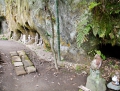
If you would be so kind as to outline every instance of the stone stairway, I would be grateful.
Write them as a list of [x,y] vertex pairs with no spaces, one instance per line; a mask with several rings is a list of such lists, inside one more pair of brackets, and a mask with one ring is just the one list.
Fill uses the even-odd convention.
[[14,66],[15,72],[16,70],[16,75],[23,75],[28,73],[28,74],[32,72],[36,72],[36,69],[34,65],[30,60],[28,56],[26,54],[24,50],[19,50],[21,51],[16,51],[10,52],[11,57],[12,61],[12,63]]

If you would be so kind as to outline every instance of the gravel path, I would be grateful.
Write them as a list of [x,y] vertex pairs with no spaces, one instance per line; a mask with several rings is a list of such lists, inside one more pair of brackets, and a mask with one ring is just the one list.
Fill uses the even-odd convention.
[[[86,80],[86,76],[84,76],[80,74],[78,74],[72,70],[67,69],[63,68],[60,69],[57,73],[52,62],[48,61],[47,61],[44,59],[38,59],[38,58],[35,53],[31,51],[31,50],[21,43],[15,42],[14,41],[0,40],[0,49],[2,61],[5,62],[0,65],[2,66],[0,69],[0,91],[78,91],[78,86],[81,85],[85,85]],[[25,51],[30,58],[31,60],[34,64],[37,69],[37,72],[32,73],[24,75],[18,76],[16,74],[13,66],[11,63],[11,57],[9,53],[12,51],[17,51],[19,50],[25,50]],[[45,55],[47,55],[46,53]]]

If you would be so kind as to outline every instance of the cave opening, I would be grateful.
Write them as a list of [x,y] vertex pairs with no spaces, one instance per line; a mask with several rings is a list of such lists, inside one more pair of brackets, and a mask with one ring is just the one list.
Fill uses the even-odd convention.
[[120,59],[120,46],[117,45],[113,46],[110,44],[103,44],[105,45],[101,44],[103,45],[99,45],[99,49],[101,52],[103,54],[107,57],[111,57],[115,58]]

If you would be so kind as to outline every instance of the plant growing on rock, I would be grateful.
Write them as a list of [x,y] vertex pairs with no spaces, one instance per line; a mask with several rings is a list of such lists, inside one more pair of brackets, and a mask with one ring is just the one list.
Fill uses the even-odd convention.
[[107,57],[103,54],[102,54],[100,50],[95,50],[96,54],[100,55],[103,60],[107,59],[105,58]]
[[[120,19],[120,7],[119,7],[120,5],[119,0],[110,0],[112,1],[106,0],[95,0],[95,2],[91,2],[88,6],[89,8],[88,12],[90,13],[84,13],[84,17],[82,17],[82,19],[78,24],[78,26],[77,31],[78,29],[77,42],[78,46],[80,47],[82,43],[85,43],[83,42],[87,41],[87,37],[85,36],[89,35],[90,31],[90,29],[95,37],[100,39],[99,43],[103,44],[110,43],[114,46],[115,45],[118,40],[119,42],[118,36],[119,38],[118,32],[119,22],[118,22]],[[91,17],[90,19],[87,17]],[[91,13],[91,15],[88,14]],[[92,18],[91,16],[92,14]]]

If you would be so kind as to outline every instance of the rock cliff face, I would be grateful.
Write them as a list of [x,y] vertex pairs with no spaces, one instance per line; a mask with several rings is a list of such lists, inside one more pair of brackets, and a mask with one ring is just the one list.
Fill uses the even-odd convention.
[[[9,37],[12,38],[17,41],[19,40],[23,41],[27,44],[38,43],[42,40],[46,48],[50,48],[51,47],[52,35],[52,31],[55,30],[54,35],[55,50],[56,48],[57,50],[57,42],[56,14],[55,0],[0,0],[0,7],[2,7],[0,11],[2,17],[3,16],[4,16],[7,22],[9,33]],[[97,48],[99,41],[98,42],[99,39],[95,37],[94,37],[92,33],[88,33],[90,34],[86,36],[88,41],[82,44],[78,49],[77,45],[76,38],[78,32],[77,29],[80,22],[84,18],[86,19],[84,20],[89,20],[89,15],[87,15],[85,14],[89,12],[88,10],[88,6],[90,2],[95,1],[93,0],[59,0],[59,9],[60,37],[61,54],[65,60],[68,60],[74,62],[84,62],[89,61],[89,56],[87,56],[87,53]]]

